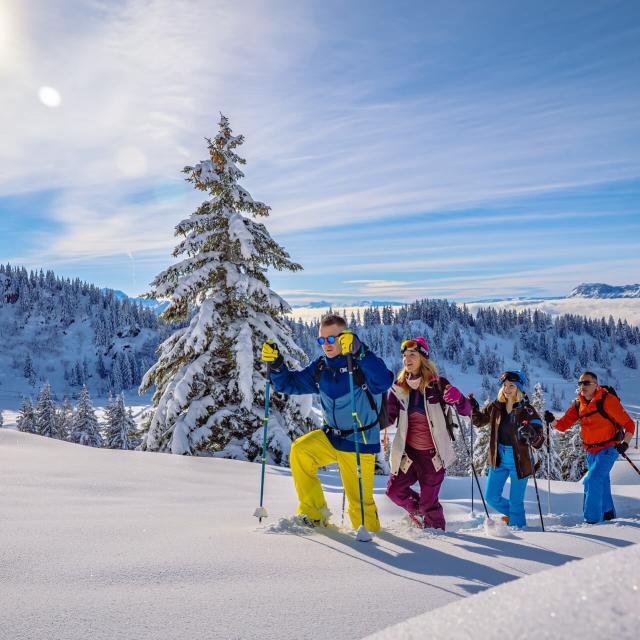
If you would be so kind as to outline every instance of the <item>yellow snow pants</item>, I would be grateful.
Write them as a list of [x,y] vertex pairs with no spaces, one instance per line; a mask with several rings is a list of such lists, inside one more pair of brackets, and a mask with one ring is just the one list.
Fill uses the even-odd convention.
[[[317,468],[337,462],[348,503],[348,512],[353,528],[358,529],[361,524],[360,496],[355,452],[336,451],[323,430],[314,430],[295,440],[292,445],[290,457],[290,464],[299,502],[297,514],[306,514],[312,521],[325,519],[327,506],[321,483],[317,476]],[[369,530],[375,532],[380,530],[380,524],[376,507],[373,497],[373,485],[375,466],[375,453],[360,454],[365,518],[365,527]]]

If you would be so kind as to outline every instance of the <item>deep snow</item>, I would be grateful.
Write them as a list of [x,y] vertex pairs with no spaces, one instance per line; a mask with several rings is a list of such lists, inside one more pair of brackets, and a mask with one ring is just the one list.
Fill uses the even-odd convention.
[[[377,502],[384,529],[372,543],[357,543],[351,530],[339,530],[341,493],[336,472],[329,469],[322,478],[337,527],[309,532],[291,524],[296,500],[288,468],[267,467],[265,501],[270,517],[260,525],[252,514],[258,503],[260,465],[235,461],[89,448],[0,428],[0,467],[2,475],[0,498],[0,596],[2,604],[1,637],[24,640],[37,638],[78,639],[300,638],[304,637],[359,638],[450,603],[474,603],[465,598],[531,574],[640,542],[640,483],[615,486],[615,497],[620,519],[614,524],[587,527],[580,524],[581,484],[554,482],[552,509],[556,515],[546,518],[547,533],[540,532],[532,486],[526,495],[531,528],[506,539],[485,536],[477,500],[475,519],[469,516],[469,478],[447,478],[441,492],[450,529],[446,534],[419,531],[409,526],[398,509],[384,497],[384,477],[376,477]],[[546,480],[540,484],[543,508],[546,513]]]

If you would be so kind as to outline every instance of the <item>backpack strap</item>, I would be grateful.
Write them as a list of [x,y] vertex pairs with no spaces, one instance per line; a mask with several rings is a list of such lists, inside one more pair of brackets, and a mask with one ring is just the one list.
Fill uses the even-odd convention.
[[608,421],[616,428],[616,432],[613,437],[605,441],[597,443],[584,443],[587,448],[591,448],[603,446],[624,439],[624,435],[625,431],[624,427],[611,417],[606,411],[604,407],[605,401],[609,394],[609,392],[605,387],[605,391],[601,398],[596,401],[596,410],[580,415],[579,408],[579,399],[575,399],[575,403],[579,421],[583,418],[598,414],[605,418]]
[[[379,424],[381,428],[386,428],[383,424],[386,412],[385,399],[384,393],[379,410],[373,395],[369,389],[362,371],[354,361],[354,382],[365,394],[372,410],[376,415],[376,419],[372,422],[359,428],[358,432],[369,430]],[[325,357],[323,356],[319,360],[314,373],[314,379],[318,392],[320,389],[320,381],[321,375],[324,370],[332,371],[335,377],[336,372],[341,373],[348,373],[348,367],[342,367],[335,369],[327,366]],[[352,433],[353,429],[343,430],[327,427],[337,433]]]
[[439,402],[445,421],[446,428],[451,441],[455,443],[454,427],[459,427],[459,425],[454,422],[451,413],[451,407],[444,402],[443,397],[443,391],[442,386],[440,382],[439,376],[436,382],[440,398]]

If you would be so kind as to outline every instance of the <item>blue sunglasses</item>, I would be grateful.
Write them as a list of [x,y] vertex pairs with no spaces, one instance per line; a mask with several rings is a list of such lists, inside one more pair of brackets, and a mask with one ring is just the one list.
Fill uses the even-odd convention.
[[334,344],[338,338],[334,336],[329,336],[326,338],[322,337],[318,337],[317,340],[318,344],[321,346],[326,342],[329,344]]

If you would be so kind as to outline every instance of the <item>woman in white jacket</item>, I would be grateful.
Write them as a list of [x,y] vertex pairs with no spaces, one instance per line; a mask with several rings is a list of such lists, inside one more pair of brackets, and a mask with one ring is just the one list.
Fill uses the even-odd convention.
[[[445,378],[439,376],[437,366],[429,357],[429,346],[422,336],[402,342],[403,367],[388,395],[389,425],[395,422],[396,434],[392,444],[390,463],[391,470],[386,494],[396,504],[406,509],[412,521],[418,526],[445,529],[445,520],[443,510],[438,498],[445,471],[456,459],[444,415],[443,404],[455,405],[460,415],[470,415],[472,406],[465,396]],[[411,486],[419,482],[420,492],[416,492]]]

